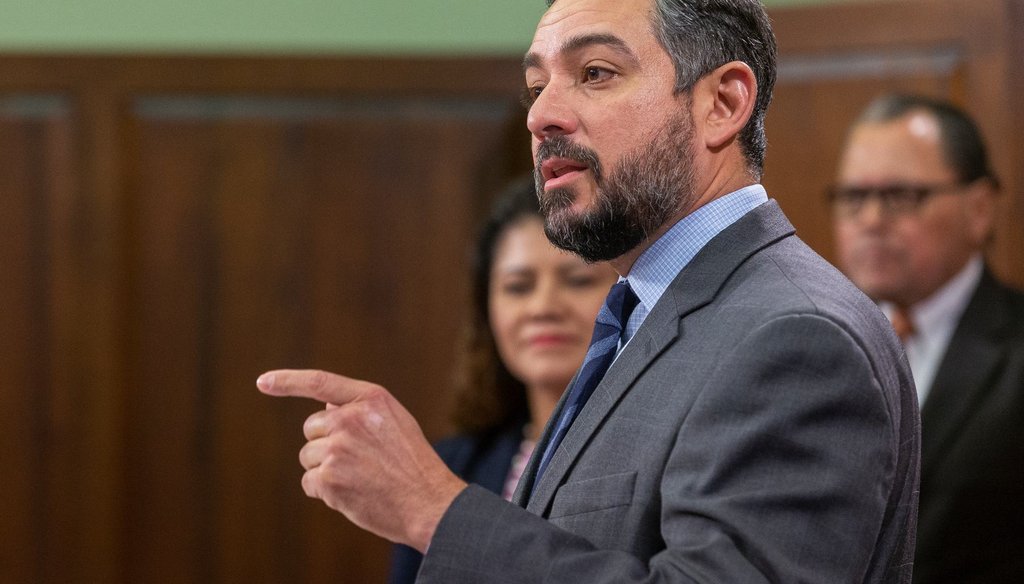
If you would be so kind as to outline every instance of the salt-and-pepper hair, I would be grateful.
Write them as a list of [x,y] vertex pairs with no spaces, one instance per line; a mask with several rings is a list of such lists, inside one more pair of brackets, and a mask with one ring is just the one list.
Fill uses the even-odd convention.
[[[776,77],[777,46],[767,13],[759,0],[654,0],[654,9],[650,17],[654,35],[673,61],[676,78],[675,89],[677,93],[689,91],[697,81],[718,67],[732,61],[742,61],[752,69],[757,81],[757,97],[750,119],[739,135],[739,142],[751,173],[757,180],[762,176],[767,145],[765,130],[765,117],[771,100]],[[549,7],[557,0],[546,0]]]

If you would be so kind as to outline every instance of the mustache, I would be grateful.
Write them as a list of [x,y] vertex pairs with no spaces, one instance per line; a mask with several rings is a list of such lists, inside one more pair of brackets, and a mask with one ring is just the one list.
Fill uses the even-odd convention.
[[536,157],[536,167],[535,172],[540,183],[540,165],[546,160],[553,157],[563,158],[586,165],[594,175],[599,185],[603,176],[602,167],[598,155],[594,150],[577,144],[565,136],[555,136],[547,139],[538,146]]

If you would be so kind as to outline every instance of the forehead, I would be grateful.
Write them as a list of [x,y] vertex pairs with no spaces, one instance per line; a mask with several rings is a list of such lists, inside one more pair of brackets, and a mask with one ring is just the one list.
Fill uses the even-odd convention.
[[931,115],[924,112],[912,112],[886,122],[869,122],[860,124],[853,129],[841,160],[839,177],[842,182],[873,182],[903,180],[929,181],[933,182],[953,180],[956,175],[946,162],[942,148],[941,133],[937,120]]
[[532,216],[512,223],[501,234],[495,250],[493,265],[496,272],[515,271],[539,264],[555,263],[560,264],[570,264],[583,263],[580,259],[553,246],[545,237],[542,220]]
[[542,58],[553,56],[560,52],[568,41],[588,35],[614,35],[630,45],[639,45],[655,41],[650,24],[650,15],[653,0],[556,0],[540,20],[529,53]]

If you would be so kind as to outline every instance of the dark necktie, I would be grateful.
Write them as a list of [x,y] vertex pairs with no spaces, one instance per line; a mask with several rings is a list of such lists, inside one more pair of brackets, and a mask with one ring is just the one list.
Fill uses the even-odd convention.
[[626,280],[613,285],[597,317],[591,342],[579,374],[570,392],[541,458],[533,484],[538,484],[543,473],[557,448],[575,419],[614,360],[619,340],[623,335],[626,322],[639,301]]

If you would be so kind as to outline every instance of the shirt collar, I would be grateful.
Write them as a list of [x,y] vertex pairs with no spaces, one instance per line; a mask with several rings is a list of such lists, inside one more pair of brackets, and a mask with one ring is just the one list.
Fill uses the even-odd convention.
[[[984,263],[980,254],[975,254],[960,271],[960,272],[933,294],[910,308],[910,316],[914,326],[915,334],[926,338],[944,330],[952,329],[959,320],[981,278]],[[882,309],[888,316],[893,309],[891,303],[882,303]]]
[[647,311],[653,308],[664,292],[679,273],[712,238],[751,210],[769,200],[763,185],[755,184],[743,188],[709,202],[681,219],[639,256],[626,278]]

